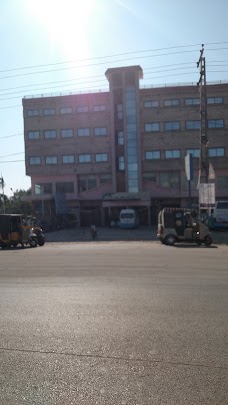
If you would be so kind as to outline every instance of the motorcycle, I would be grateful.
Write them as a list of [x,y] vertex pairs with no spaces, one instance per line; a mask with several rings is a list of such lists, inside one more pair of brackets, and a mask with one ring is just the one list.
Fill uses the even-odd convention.
[[44,245],[46,241],[46,237],[42,229],[43,228],[37,227],[33,227],[35,228],[32,228],[35,235],[36,235],[37,241],[39,246],[43,246]]

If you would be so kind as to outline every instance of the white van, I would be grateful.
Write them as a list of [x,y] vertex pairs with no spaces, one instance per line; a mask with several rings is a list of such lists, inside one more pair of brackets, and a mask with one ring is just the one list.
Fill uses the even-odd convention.
[[139,223],[138,216],[137,212],[133,209],[122,209],[120,213],[119,220],[119,226],[120,228],[131,229],[138,227]]

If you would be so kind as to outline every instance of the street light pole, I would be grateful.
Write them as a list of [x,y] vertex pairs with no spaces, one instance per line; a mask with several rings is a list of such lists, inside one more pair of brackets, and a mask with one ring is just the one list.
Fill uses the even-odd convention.
[[5,202],[4,187],[5,183],[3,177],[3,175],[0,179],[0,184],[2,189],[3,195],[2,193],[3,197],[2,197],[3,199],[3,212],[5,215]]

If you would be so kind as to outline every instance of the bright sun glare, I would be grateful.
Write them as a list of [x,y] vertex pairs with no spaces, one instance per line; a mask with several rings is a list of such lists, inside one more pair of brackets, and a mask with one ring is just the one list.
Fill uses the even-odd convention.
[[91,17],[95,7],[95,0],[39,0],[38,3],[32,0],[27,0],[27,6],[31,14],[40,21],[43,26],[44,30],[47,30],[49,34],[49,39],[53,47],[60,47],[65,57],[66,57],[72,60],[90,57],[89,56],[89,47],[88,45],[89,35],[91,31],[92,18]]

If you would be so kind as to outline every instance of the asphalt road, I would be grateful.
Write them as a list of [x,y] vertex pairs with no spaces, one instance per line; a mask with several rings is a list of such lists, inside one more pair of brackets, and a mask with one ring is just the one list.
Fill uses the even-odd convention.
[[190,246],[168,247],[155,242],[91,242],[87,243],[48,243],[43,247],[0,251],[0,405],[68,405],[72,404],[139,405],[223,405],[228,404],[228,246],[210,248]]

